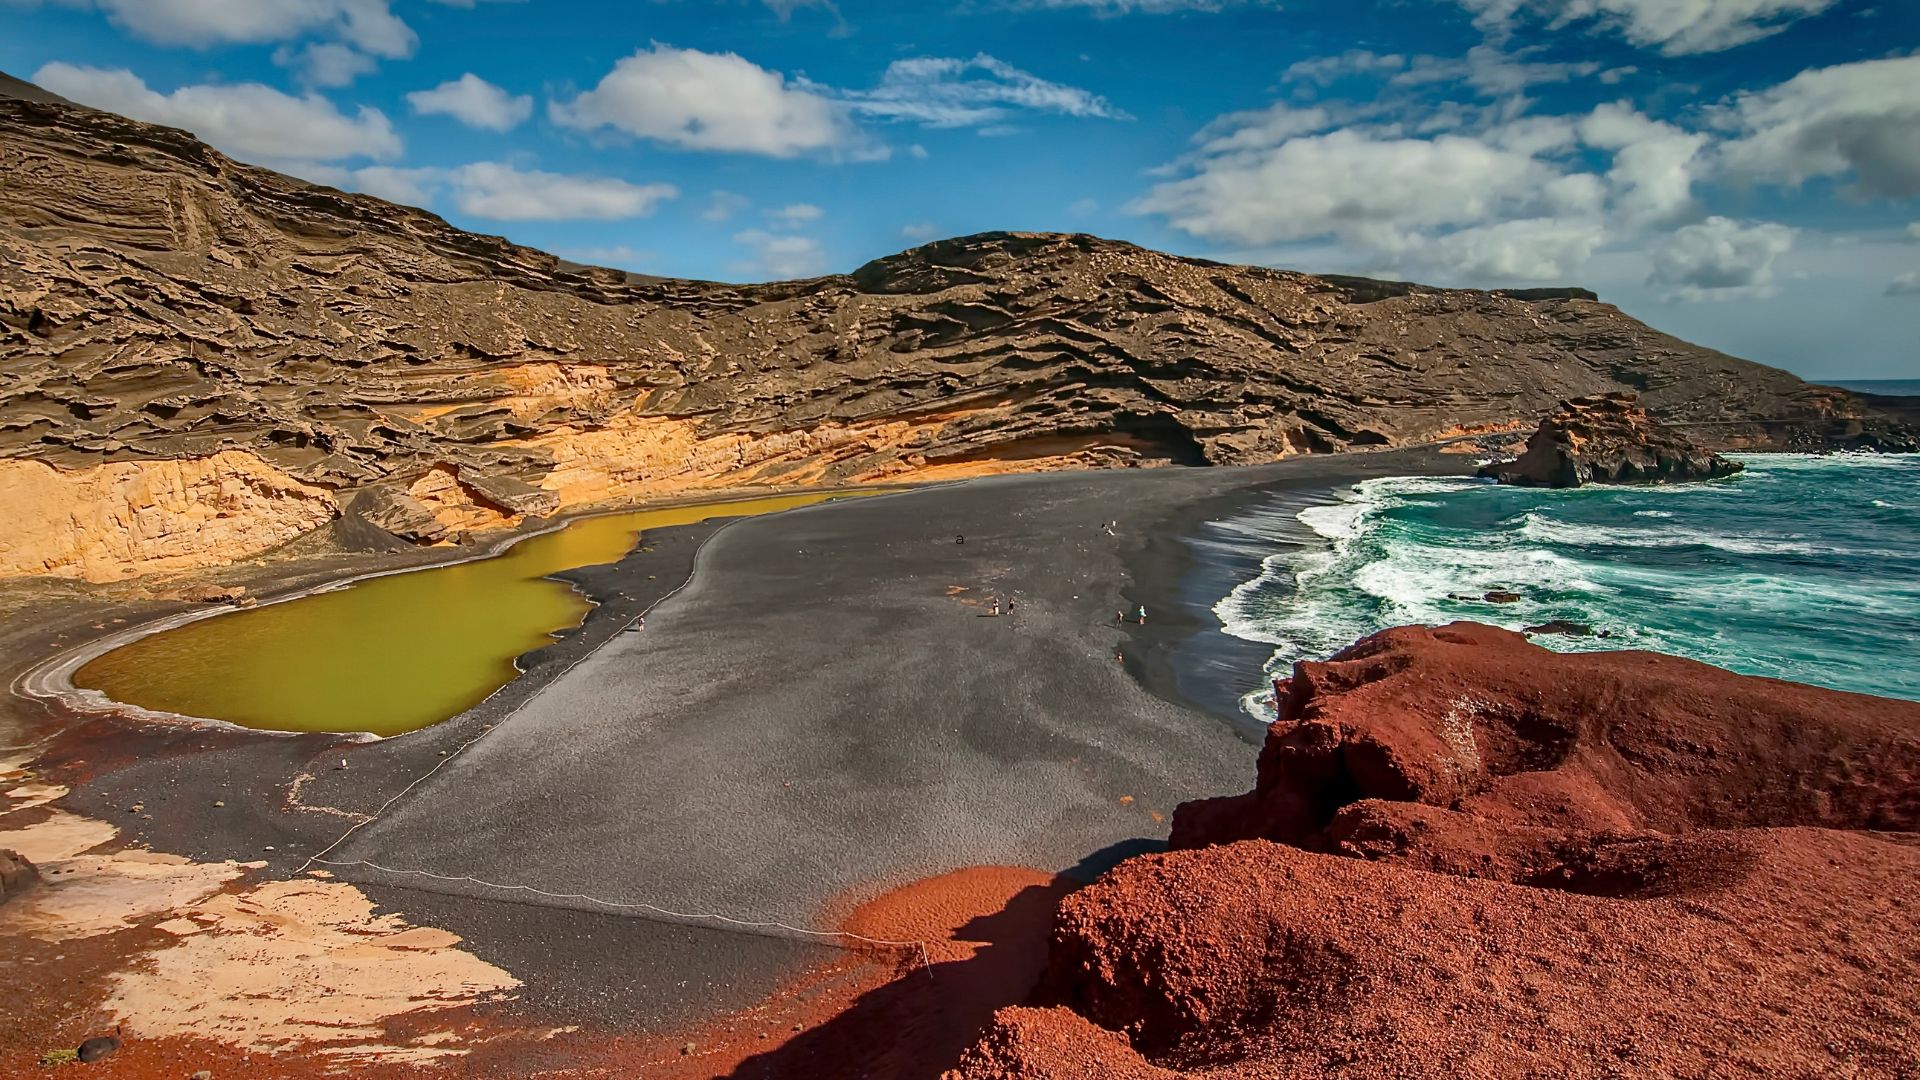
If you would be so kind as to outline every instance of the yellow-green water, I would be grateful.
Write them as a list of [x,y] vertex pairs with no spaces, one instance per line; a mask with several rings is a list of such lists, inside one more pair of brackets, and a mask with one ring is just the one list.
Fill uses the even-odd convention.
[[830,495],[812,493],[582,518],[553,533],[522,541],[495,558],[365,580],[343,589],[199,621],[137,640],[83,665],[74,684],[144,708],[215,719],[269,730],[365,732],[389,735],[424,727],[464,711],[516,676],[513,658],[546,644],[554,632],[579,624],[590,605],[567,585],[545,577],[565,569],[615,562],[630,551],[640,530],[777,511],[821,501]]

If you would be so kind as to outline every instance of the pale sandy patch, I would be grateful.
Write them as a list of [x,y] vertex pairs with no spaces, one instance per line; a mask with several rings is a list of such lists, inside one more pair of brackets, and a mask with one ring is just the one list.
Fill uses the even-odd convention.
[[441,1011],[496,998],[521,985],[511,974],[455,947],[460,938],[444,931],[410,925],[398,914],[375,916],[372,901],[350,884],[301,880],[269,882],[246,892],[216,895],[183,914],[201,929],[147,955],[128,970],[116,975],[109,1007],[141,1036],[198,1035],[260,1052],[301,1045],[337,1055],[413,1060],[463,1053],[444,1032],[395,1043],[384,1042],[384,1020],[403,1014]]
[[48,941],[65,941],[123,930],[153,916],[168,913],[206,899],[242,873],[245,867],[231,862],[199,863],[174,855],[136,849],[105,855],[81,855],[56,861],[37,863],[43,883],[0,909],[0,927]]
[[55,809],[46,819],[31,825],[0,831],[0,849],[11,849],[44,869],[47,865],[65,860],[113,839],[119,831],[109,823]]
[[47,804],[64,797],[70,791],[66,786],[36,782],[29,782],[13,787],[5,792],[8,803],[0,810],[0,814],[11,813]]

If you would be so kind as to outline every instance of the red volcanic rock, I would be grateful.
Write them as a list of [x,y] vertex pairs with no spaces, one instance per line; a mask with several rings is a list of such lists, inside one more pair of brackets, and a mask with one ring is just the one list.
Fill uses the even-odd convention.
[[1262,753],[1254,791],[1179,808],[1173,853],[1130,860],[1061,904],[1042,993],[1030,1007],[1002,1010],[950,1079],[1357,1077],[1920,1077],[1920,906],[1909,896],[1920,872],[1920,705],[1759,679],[1653,653],[1553,654],[1506,630],[1458,624],[1384,631],[1321,663],[1298,664]]
[[1724,842],[1741,855],[1733,876],[1658,898],[1618,899],[1421,872],[1259,841],[1132,859],[1064,903],[1052,951],[1051,992],[1080,1022],[1055,1009],[1006,1009],[952,1076],[959,1080],[1073,1077],[1500,1077],[1913,1076],[1920,1065],[1912,1033],[1920,1022],[1913,904],[1899,886],[1920,872],[1920,847],[1870,834],[1823,829],[1735,830]]
[[1902,830],[1920,828],[1920,705],[1734,674],[1705,664],[1648,652],[1553,653],[1510,631],[1458,622],[1439,628],[1401,627],[1366,638],[1324,662],[1299,663],[1259,759],[1257,787],[1247,795],[1184,804],[1175,813],[1172,841],[1175,848],[1258,837],[1319,849],[1331,846],[1328,828],[1341,808],[1368,798],[1454,809],[1488,823],[1580,831],[1795,825]]

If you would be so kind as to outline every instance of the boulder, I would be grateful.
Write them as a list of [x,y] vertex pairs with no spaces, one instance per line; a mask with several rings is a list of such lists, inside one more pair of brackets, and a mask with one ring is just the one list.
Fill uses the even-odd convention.
[[1535,487],[1568,488],[1590,484],[1660,484],[1720,478],[1738,473],[1744,466],[1702,447],[1680,433],[1653,420],[1632,393],[1617,392],[1563,401],[1555,412],[1542,421],[1518,459],[1482,466],[1477,475],[1506,484]]
[[10,899],[31,887],[39,881],[37,869],[27,858],[10,849],[0,849],[0,903]]
[[434,543],[447,538],[449,529],[428,506],[404,491],[389,487],[377,487],[361,490],[347,506],[347,514],[394,536],[418,543]]

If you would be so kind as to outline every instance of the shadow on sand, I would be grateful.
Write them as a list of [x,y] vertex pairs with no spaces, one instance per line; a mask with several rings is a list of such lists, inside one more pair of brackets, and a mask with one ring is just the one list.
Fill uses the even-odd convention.
[[729,1076],[735,1080],[787,1080],[791,1078],[859,1077],[874,1080],[934,1080],[972,1044],[997,1009],[1026,1001],[1044,968],[1049,937],[1058,904],[1075,883],[1062,879],[1049,886],[1030,885],[1016,893],[1002,909],[966,922],[945,947],[949,957],[922,969],[917,959],[904,963],[895,979],[860,996],[852,1006],[829,1021],[797,1035],[779,1047],[742,1062]]

